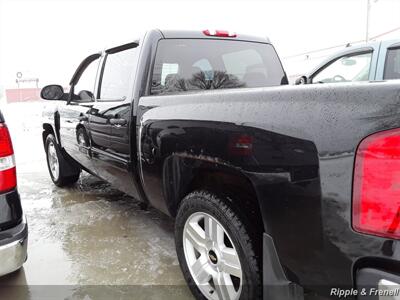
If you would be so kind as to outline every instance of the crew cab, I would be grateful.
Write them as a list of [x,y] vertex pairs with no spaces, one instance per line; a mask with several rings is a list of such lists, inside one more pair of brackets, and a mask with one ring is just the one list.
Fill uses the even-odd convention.
[[374,81],[400,79],[400,40],[390,40],[388,41],[380,41],[357,45],[348,47],[336,53],[324,61],[316,67],[308,74],[300,77],[296,80],[296,84],[325,83],[350,82],[363,81]]
[[81,63],[72,77],[68,93],[59,85],[45,86],[41,93],[42,99],[57,100],[43,112],[43,140],[50,175],[54,183],[60,187],[72,184],[78,180],[80,172],[84,170],[109,182],[119,189],[174,218],[176,249],[183,274],[196,299],[302,299],[306,296],[337,298],[343,289],[357,289],[364,286],[386,288],[400,282],[398,253],[400,192],[398,185],[400,162],[400,85],[398,81],[371,83],[352,83],[299,86],[287,86],[287,77],[276,52],[268,39],[236,34],[225,31],[168,31],[152,30],[137,40],[90,55]]
[[0,277],[20,269],[27,258],[28,228],[26,220],[23,214],[20,198],[17,187],[16,166],[14,156],[14,152],[11,139],[10,134],[1,111],[0,112]]

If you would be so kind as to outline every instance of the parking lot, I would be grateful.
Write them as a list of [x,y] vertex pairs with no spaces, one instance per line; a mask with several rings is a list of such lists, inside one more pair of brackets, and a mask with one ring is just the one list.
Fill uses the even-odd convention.
[[190,293],[184,282],[176,256],[173,235],[173,223],[171,219],[152,209],[145,211],[140,208],[139,202],[123,194],[97,178],[83,172],[78,183],[73,187],[62,189],[53,185],[49,177],[41,138],[41,113],[44,102],[2,105],[2,109],[11,132],[15,150],[18,175],[18,186],[23,206],[29,225],[28,259],[23,269],[0,280],[0,299],[45,299],[53,294],[59,299],[131,299],[133,294],[138,299],[159,299],[161,295],[165,299],[190,299]]

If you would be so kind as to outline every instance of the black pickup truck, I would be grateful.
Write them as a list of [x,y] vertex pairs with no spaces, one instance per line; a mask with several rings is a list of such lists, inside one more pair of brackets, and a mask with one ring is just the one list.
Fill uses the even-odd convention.
[[[286,86],[287,78],[274,48],[267,39],[216,31],[192,32],[151,30],[138,40],[88,56],[80,65],[71,79],[68,94],[59,84],[42,88],[42,99],[59,100],[58,105],[44,112],[43,139],[51,178],[58,187],[72,184],[78,180],[82,169],[111,183],[121,190],[175,218],[176,249],[184,276],[196,299],[301,299],[305,297],[349,298],[363,296],[378,300],[382,291],[389,291],[394,283],[400,283],[400,187],[400,123],[400,82],[326,84],[305,86]],[[365,296],[360,287],[369,287]]]

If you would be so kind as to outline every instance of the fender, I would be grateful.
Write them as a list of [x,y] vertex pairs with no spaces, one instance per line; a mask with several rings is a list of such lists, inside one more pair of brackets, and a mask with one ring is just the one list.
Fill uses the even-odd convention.
[[[310,192],[319,191],[318,164],[318,157],[315,145],[309,141],[291,137],[253,127],[224,122],[193,120],[156,120],[148,119],[142,123],[139,131],[140,139],[140,157],[142,181],[146,193],[152,205],[173,216],[179,202],[190,190],[193,179],[204,171],[215,172],[221,175],[237,178],[233,182],[239,182],[244,183],[254,191],[263,219],[265,232],[269,232],[272,228],[269,224],[271,206],[277,201],[289,198],[285,191],[292,191],[296,192],[311,184]],[[284,184],[293,188],[282,191]]]
[[55,138],[57,143],[60,147],[63,158],[60,162],[63,166],[65,170],[66,174],[75,174],[81,167],[77,162],[70,157],[66,151],[62,148],[60,134],[60,121],[59,123],[60,117],[58,111],[56,108],[53,112],[45,111],[43,114],[44,123],[43,121],[43,131],[42,135],[44,148],[46,142],[46,138],[49,133],[53,134]]
[[45,143],[45,139],[46,133],[47,132],[53,133],[59,146],[62,147],[59,129],[60,129],[60,116],[57,108],[54,108],[54,110],[45,110],[42,115],[43,119],[43,124],[42,126],[44,131],[43,134],[43,143]]

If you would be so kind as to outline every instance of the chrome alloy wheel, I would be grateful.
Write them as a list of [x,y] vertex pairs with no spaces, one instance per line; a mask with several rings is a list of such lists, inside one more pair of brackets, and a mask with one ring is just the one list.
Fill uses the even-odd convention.
[[58,180],[59,176],[59,162],[55,146],[53,142],[50,142],[48,145],[47,154],[47,158],[51,173],[54,179],[54,180]]
[[191,215],[186,221],[183,232],[183,245],[186,261],[192,277],[202,293],[207,299],[216,300],[239,299],[242,288],[242,269],[238,254],[226,230],[215,218],[208,214],[200,212],[198,212]]

